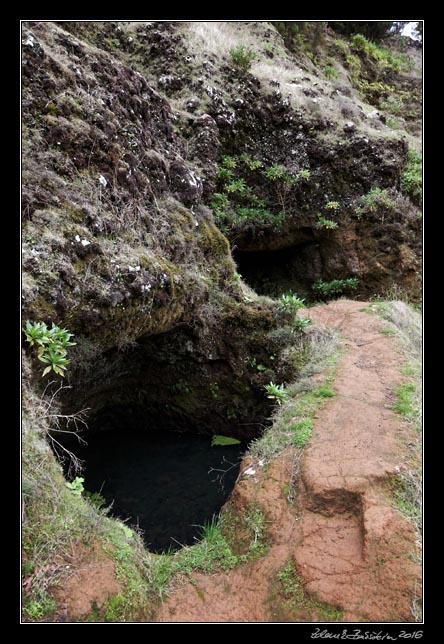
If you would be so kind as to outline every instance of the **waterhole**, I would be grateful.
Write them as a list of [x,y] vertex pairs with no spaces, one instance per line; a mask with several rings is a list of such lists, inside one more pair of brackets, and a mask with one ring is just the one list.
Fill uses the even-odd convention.
[[84,485],[87,492],[99,492],[111,506],[110,515],[123,520],[129,525],[139,527],[149,550],[157,553],[178,549],[185,545],[192,545],[201,538],[202,526],[218,514],[230,494],[239,472],[240,462],[245,445],[212,446],[212,436],[189,433],[116,431],[95,432],[87,438],[88,444],[77,451],[80,458],[84,460]]

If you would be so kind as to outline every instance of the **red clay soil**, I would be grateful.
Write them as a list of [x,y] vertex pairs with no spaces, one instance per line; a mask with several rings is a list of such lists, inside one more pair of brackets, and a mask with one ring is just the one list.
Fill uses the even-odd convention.
[[[394,390],[401,380],[400,371],[402,360],[396,338],[381,333],[382,322],[362,311],[365,303],[342,300],[309,310],[315,322],[336,328],[341,335],[344,352],[340,359],[334,388],[337,393],[319,412],[314,425],[313,435],[301,458],[296,503],[290,504],[286,495],[296,452],[290,449],[272,461],[268,469],[246,458],[231,498],[231,504],[238,513],[253,502],[262,508],[270,522],[269,536],[271,547],[263,557],[226,573],[194,574],[192,583],[186,582],[172,592],[158,610],[155,621],[164,622],[283,622],[326,621],[326,613],[318,612],[319,602],[328,604],[343,612],[341,622],[413,621],[412,605],[415,595],[420,603],[421,569],[415,556],[417,547],[414,529],[391,505],[387,493],[387,478],[405,468],[410,429],[390,408]],[[275,576],[291,560],[304,584],[304,600],[285,610],[285,598],[279,598]],[[256,473],[246,478],[242,473],[251,465]]]
[[74,572],[68,578],[61,587],[54,589],[52,594],[58,605],[57,613],[54,617],[54,621],[83,621],[86,616],[91,613],[92,607],[95,603],[97,609],[101,609],[106,600],[122,591],[122,586],[116,581],[114,562],[102,549],[100,543],[96,542],[90,547],[79,544],[70,560],[73,565]]
[[[312,437],[303,452],[288,449],[272,461],[267,468],[249,458],[244,459],[239,477],[230,499],[231,508],[239,515],[253,503],[259,505],[267,517],[270,548],[262,557],[225,573],[208,574],[194,573],[192,580],[177,584],[153,617],[152,605],[143,622],[326,622],[330,619],[323,603],[341,611],[343,622],[413,621],[412,606],[415,596],[420,604],[421,568],[417,561],[417,536],[411,525],[391,506],[387,492],[387,478],[403,470],[408,459],[408,442],[412,439],[410,427],[389,409],[395,388],[399,384],[402,361],[396,337],[381,334],[382,322],[362,310],[366,303],[342,300],[310,309],[310,315],[315,322],[336,328],[341,335],[343,352],[340,358],[334,386],[337,395],[326,402],[315,420]],[[92,549],[80,550],[75,557],[75,572],[55,594],[61,609],[55,620],[83,620],[95,601],[99,609],[105,600],[121,590],[115,579],[114,564],[97,543]],[[293,600],[283,594],[276,575],[290,562],[294,565],[302,589]],[[293,502],[286,498],[296,462],[300,468]],[[252,468],[255,473],[246,477],[247,468]]]

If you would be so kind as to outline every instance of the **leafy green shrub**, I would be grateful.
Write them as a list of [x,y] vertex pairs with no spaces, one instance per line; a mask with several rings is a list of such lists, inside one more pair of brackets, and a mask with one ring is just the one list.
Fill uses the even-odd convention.
[[276,163],[265,169],[264,174],[267,179],[271,182],[278,202],[283,213],[285,214],[286,210],[288,193],[289,194],[292,187],[296,186],[301,175],[293,176],[285,166],[281,164]]
[[322,228],[329,229],[334,229],[338,228],[338,224],[335,222],[331,220],[321,216],[319,216],[317,222],[316,227],[320,229]]
[[84,482],[84,478],[82,477],[75,477],[72,482],[66,482],[65,485],[73,494],[77,496],[81,496],[84,492],[84,488],[83,484]]
[[82,494],[84,498],[86,498],[92,506],[98,509],[102,508],[106,503],[106,499],[98,492],[90,492],[86,490],[84,490]]
[[396,202],[389,194],[387,189],[382,189],[377,187],[372,189],[367,194],[360,196],[360,203],[362,204],[355,209],[355,213],[360,219],[363,214],[375,213],[379,211],[381,212],[383,221],[385,211],[392,211],[396,206]]
[[66,329],[62,329],[53,323],[50,330],[44,322],[31,323],[28,319],[23,330],[26,336],[26,339],[30,346],[37,346],[37,356],[40,361],[48,364],[41,375],[44,376],[52,370],[63,377],[69,361],[66,357],[67,353],[67,347],[74,346],[76,343],[69,341],[73,334],[68,332]]
[[350,53],[346,55],[345,60],[346,65],[352,74],[352,78],[355,82],[355,87],[357,84],[357,78],[360,72],[361,68],[361,62],[359,58],[353,54]]
[[274,215],[267,210],[260,208],[240,208],[236,210],[236,215],[237,219],[242,220],[253,220],[259,223],[267,223],[267,220],[277,223],[281,222],[282,215],[280,214]]
[[233,169],[237,168],[237,161],[234,157],[227,155],[222,158],[222,166],[226,168]]
[[223,212],[228,208],[229,204],[229,200],[226,194],[220,193],[213,193],[211,198],[210,203],[211,208],[215,211],[216,215]]
[[337,51],[345,56],[349,53],[349,47],[347,43],[344,40],[340,39],[335,39],[333,42],[334,47]]
[[410,196],[414,200],[420,203],[422,200],[422,157],[412,150],[409,150],[407,154],[407,162],[405,166],[404,171],[401,176],[401,185],[402,191]]
[[[318,220],[315,226],[319,229],[336,229],[338,226],[338,224],[332,220],[319,214],[318,215]],[[340,207],[340,203],[337,201],[329,201],[324,205],[325,210],[336,212]]]
[[[405,54],[395,55],[371,41],[376,39],[369,35],[371,31],[364,33],[355,33],[349,45],[342,40],[336,40],[333,44],[334,50],[343,57],[345,65],[350,74],[350,79],[353,85],[367,102],[382,109],[381,102],[386,101],[388,95],[403,95],[408,93],[396,89],[393,85],[393,73],[409,69],[410,59]],[[367,23],[352,23],[359,26]],[[375,22],[368,25],[379,24]]]
[[[214,212],[218,226],[225,233],[234,230],[239,232],[247,229],[253,231],[257,228],[265,229],[273,227],[280,227],[285,217],[283,212],[276,213],[271,211],[267,202],[254,193],[253,188],[246,182],[250,177],[250,173],[259,171],[262,167],[262,162],[249,154],[244,153],[239,156],[224,156],[217,168],[217,180],[219,191],[214,193],[210,199],[210,205]],[[286,167],[275,164],[274,169],[276,175],[289,176]]]
[[307,180],[309,179],[311,175],[310,170],[306,169],[301,169],[298,174],[298,178],[302,179]]
[[395,118],[389,117],[386,120],[386,126],[391,129],[399,129],[403,126],[400,120]]
[[253,60],[257,59],[257,54],[253,50],[243,45],[241,45],[230,49],[229,53],[233,64],[237,69],[243,72],[247,72],[250,68],[252,64]]
[[404,104],[402,98],[390,97],[386,100],[379,103],[380,108],[389,112],[395,115],[400,114],[404,108]]
[[289,293],[281,295],[279,303],[280,308],[289,313],[296,313],[300,308],[304,308],[305,304],[303,298],[299,298],[296,294],[292,293]]
[[273,182],[278,181],[285,181],[290,183],[296,180],[290,174],[286,166],[276,163],[265,169],[264,173],[267,178]]
[[226,193],[237,193],[241,195],[245,195],[248,190],[245,180],[241,178],[234,180],[229,183],[225,187]]
[[[310,177],[310,171],[304,167],[297,175],[292,175],[286,166],[277,163],[265,168],[260,160],[252,157],[250,153],[243,153],[238,156],[224,156],[221,160],[220,165],[216,166],[217,173],[216,177],[218,190],[211,196],[209,205],[213,209],[218,226],[223,232],[248,230],[254,232],[256,228],[266,229],[273,227],[280,227],[285,218],[285,210],[287,203],[287,196],[291,188],[303,180],[307,181]],[[271,184],[271,188],[275,195],[281,212],[273,212],[276,206],[258,196],[250,183],[253,173],[257,173],[257,183],[263,184],[262,174]]]
[[336,68],[331,65],[326,65],[323,69],[323,71],[324,75],[327,80],[332,80],[337,79],[339,75],[337,70],[336,69]]
[[363,35],[358,33],[353,36],[351,40],[351,44],[352,48],[364,54],[378,64],[379,68],[389,68],[392,70],[397,72],[401,71],[406,62],[405,56],[399,55],[398,56],[394,55],[388,50],[368,40]]
[[259,159],[255,159],[248,154],[246,153],[242,153],[239,158],[243,163],[245,165],[251,170],[256,170],[262,167],[262,163]]
[[215,210],[216,218],[217,223],[222,232],[227,233],[232,230],[254,229],[258,227],[263,229],[274,228],[278,228],[284,222],[284,214],[280,213],[274,214],[267,210],[256,208],[240,208],[236,210],[229,209],[224,211],[220,210]]
[[293,323],[293,328],[297,331],[304,331],[310,326],[312,322],[311,318],[308,317],[302,318],[298,315]]
[[369,48],[368,47],[370,44],[366,37],[364,36],[360,33],[355,33],[352,38],[351,41],[353,48],[359,50],[364,51]]
[[285,388],[283,384],[277,385],[271,382],[263,388],[267,391],[267,398],[274,400],[280,405],[287,400],[288,396],[288,392]]
[[312,287],[315,293],[323,297],[328,297],[341,294],[345,292],[351,291],[356,289],[359,282],[358,278],[349,278],[345,279],[336,279],[329,282],[326,282],[320,279],[315,282]]
[[216,166],[217,178],[219,182],[224,184],[227,183],[232,180],[234,176],[233,171],[229,168],[221,166]]

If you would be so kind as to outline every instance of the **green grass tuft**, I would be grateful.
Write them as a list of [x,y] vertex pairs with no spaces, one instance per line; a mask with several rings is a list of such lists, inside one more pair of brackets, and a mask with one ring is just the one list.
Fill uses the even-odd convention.
[[313,392],[314,395],[318,397],[329,398],[333,397],[337,394],[334,390],[327,386],[322,386]]
[[403,192],[411,197],[418,204],[422,202],[422,157],[412,150],[409,150],[406,163],[403,174],[401,176],[401,188]]
[[390,327],[384,327],[379,330],[381,334],[386,335],[396,335],[396,331],[394,328]]
[[293,561],[289,560],[282,569],[276,573],[277,589],[277,594],[270,598],[273,604],[275,613],[282,616],[286,621],[300,621],[300,616],[306,616],[320,622],[339,622],[342,618],[342,611],[335,607],[318,601],[307,592],[305,588],[303,579],[298,575]]
[[23,605],[23,611],[28,618],[32,621],[37,621],[37,622],[50,615],[56,610],[56,602],[44,591],[40,590],[31,594],[31,595],[25,598]]
[[311,437],[312,433],[313,423],[312,419],[308,418],[305,418],[291,425],[290,429],[293,433],[293,444],[297,447],[301,448],[305,446],[305,445]]
[[416,385],[412,382],[406,382],[396,388],[396,401],[390,408],[401,415],[407,420],[412,420],[415,414],[414,403],[414,395],[416,391]]

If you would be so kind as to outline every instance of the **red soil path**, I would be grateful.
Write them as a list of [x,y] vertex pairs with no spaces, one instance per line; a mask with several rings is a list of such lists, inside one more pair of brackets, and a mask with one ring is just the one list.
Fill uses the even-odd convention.
[[417,561],[416,535],[411,525],[391,506],[387,491],[387,478],[402,470],[407,457],[407,446],[412,430],[389,408],[395,387],[401,382],[400,370],[403,361],[395,338],[381,333],[382,323],[362,310],[364,303],[342,300],[309,310],[315,322],[336,328],[341,335],[344,352],[340,359],[334,386],[337,395],[320,410],[315,421],[313,435],[302,456],[296,508],[290,505],[282,492],[290,477],[294,454],[291,449],[273,460],[267,471],[246,458],[243,469],[253,464],[256,474],[246,479],[241,477],[234,490],[231,501],[238,512],[252,502],[260,504],[270,522],[271,548],[263,557],[226,573],[208,574],[195,573],[193,583],[186,582],[170,595],[160,608],[154,621],[169,622],[232,622],[325,621],[313,601],[287,607],[284,598],[280,603],[275,575],[292,559],[307,594],[318,601],[328,603],[342,611],[342,622],[412,621],[412,602],[420,591],[420,567]]

